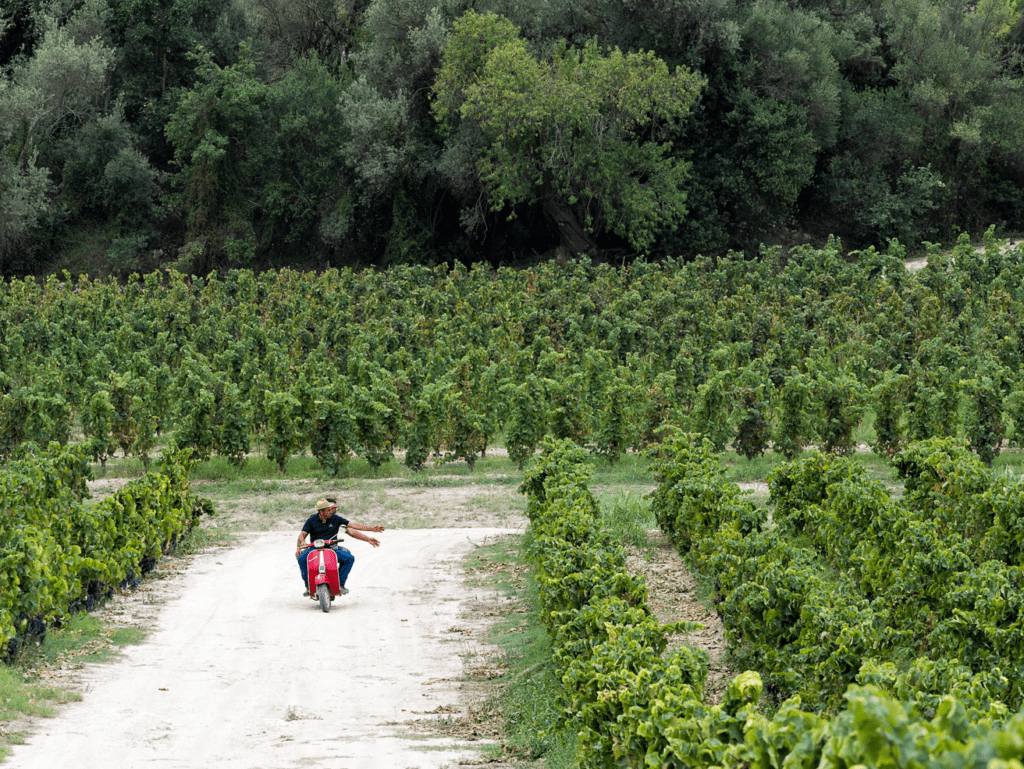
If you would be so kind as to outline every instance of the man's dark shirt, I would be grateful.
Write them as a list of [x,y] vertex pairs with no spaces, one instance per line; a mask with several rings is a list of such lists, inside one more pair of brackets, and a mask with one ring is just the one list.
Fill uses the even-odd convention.
[[318,539],[335,539],[341,527],[348,525],[349,521],[341,516],[334,514],[325,522],[321,522],[320,518],[318,514],[314,514],[304,524],[302,530],[309,535],[310,541],[314,541]]

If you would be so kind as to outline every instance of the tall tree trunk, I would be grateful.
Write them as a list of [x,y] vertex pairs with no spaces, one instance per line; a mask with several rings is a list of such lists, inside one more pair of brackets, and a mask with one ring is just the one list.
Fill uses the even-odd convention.
[[557,227],[563,247],[574,257],[581,253],[596,257],[600,255],[600,250],[593,238],[580,223],[572,208],[565,201],[554,195],[550,195],[544,200],[543,209],[545,214]]

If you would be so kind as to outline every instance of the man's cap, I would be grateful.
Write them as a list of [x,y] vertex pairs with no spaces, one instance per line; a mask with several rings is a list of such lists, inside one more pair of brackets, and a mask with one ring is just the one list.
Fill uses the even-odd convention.
[[321,499],[317,501],[315,508],[318,511],[324,510],[324,509],[336,507],[336,504],[325,499]]

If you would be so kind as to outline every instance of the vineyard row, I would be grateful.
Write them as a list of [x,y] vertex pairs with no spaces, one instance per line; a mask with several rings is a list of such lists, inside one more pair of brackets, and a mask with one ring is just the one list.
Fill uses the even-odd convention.
[[95,462],[120,452],[148,460],[161,433],[200,459],[219,453],[240,464],[257,443],[278,464],[307,449],[332,473],[356,454],[377,467],[404,449],[405,462],[416,469],[429,459],[474,461],[499,435],[515,461],[525,461],[545,435],[571,439],[614,461],[622,452],[656,444],[668,424],[703,433],[718,451],[729,445],[748,458],[772,449],[793,458],[811,444],[838,455],[854,451],[854,428],[870,413],[874,413],[872,448],[889,457],[911,441],[958,435],[987,464],[1007,445],[1024,446],[1024,248],[1010,249],[990,238],[982,251],[963,240],[949,255],[934,248],[923,271],[907,272],[900,247],[844,255],[836,243],[821,249],[765,250],[757,261],[731,257],[612,268],[583,261],[518,270],[407,267],[381,272],[330,271],[323,274],[237,271],[197,279],[169,271],[133,277],[126,283],[51,278],[0,283],[0,458],[16,456],[21,444],[84,439]]
[[[898,677],[890,667],[878,664],[865,671],[862,681],[843,687],[831,713],[812,712],[798,695],[780,700],[767,697],[769,716],[760,711],[767,682],[756,671],[743,672],[730,683],[721,704],[705,703],[702,691],[707,675],[707,656],[686,646],[664,654],[668,635],[694,628],[686,622],[660,626],[647,606],[644,582],[626,572],[624,550],[601,528],[599,509],[588,489],[587,454],[568,442],[551,442],[523,481],[542,615],[553,640],[553,664],[563,685],[561,722],[578,734],[577,764],[588,767],[675,767],[743,769],[837,769],[905,766],[983,769],[1019,769],[1024,748],[1024,712],[1012,715],[982,691],[998,674],[986,675],[973,689],[970,681],[956,676],[957,660],[937,658],[929,669],[917,663],[910,673]],[[701,511],[726,519],[726,508],[735,515],[724,527],[744,527],[756,518],[748,505],[716,480],[707,444],[694,448],[684,436],[675,436],[662,457],[663,480],[655,501],[664,515],[666,499],[687,500],[677,510],[698,532],[709,530],[699,517]],[[921,462],[920,481],[931,480],[923,466],[944,466],[939,446],[920,447],[906,463]],[[815,475],[805,463],[780,471],[790,481]],[[791,495],[788,520],[796,509],[811,510]],[[813,490],[813,483],[788,483],[789,491]],[[806,637],[804,644],[813,650],[820,642]],[[751,621],[772,617],[753,611]],[[817,456],[812,462],[834,462]]]
[[9,656],[30,639],[39,640],[50,626],[76,609],[86,608],[118,586],[134,580],[152,568],[161,556],[176,544],[202,514],[212,514],[212,504],[191,494],[188,476],[192,462],[182,455],[164,457],[159,469],[131,482],[96,504],[84,503],[90,495],[85,481],[92,475],[84,447],[63,447],[53,444],[41,452],[28,451],[20,458],[0,466],[0,638],[0,656]]

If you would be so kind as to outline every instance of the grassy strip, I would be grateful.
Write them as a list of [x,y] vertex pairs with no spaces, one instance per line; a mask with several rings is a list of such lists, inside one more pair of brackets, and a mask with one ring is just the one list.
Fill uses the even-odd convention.
[[[540,619],[537,581],[528,556],[531,535],[508,537],[493,545],[477,549],[466,567],[510,599],[508,610],[492,629],[491,641],[501,648],[506,673],[499,681],[501,688],[495,702],[504,722],[502,748],[488,753],[488,760],[516,760],[553,769],[572,769],[576,767],[576,735],[570,727],[554,728],[560,710],[558,703],[562,690],[552,659],[552,640]],[[644,548],[649,546],[647,531],[656,525],[649,501],[636,492],[628,490],[602,504],[602,523],[616,539]]]
[[597,497],[600,507],[602,524],[615,540],[644,550],[650,547],[648,531],[657,528],[657,523],[648,498],[634,491],[625,491],[610,499]]
[[178,556],[185,556],[197,554],[212,547],[226,546],[232,543],[235,538],[233,534],[222,529],[207,528],[197,525],[189,530],[175,546],[174,554]]
[[491,630],[491,642],[500,648],[506,674],[497,681],[499,688],[495,695],[492,709],[501,713],[503,724],[501,746],[487,752],[487,760],[524,762],[525,766],[543,766],[549,769],[569,769],[575,767],[575,736],[569,729],[553,730],[559,710],[556,706],[561,690],[551,659],[551,639],[540,621],[536,582],[526,552],[530,535],[504,537],[495,544],[477,549],[467,563],[467,569],[479,579],[511,599],[507,604],[507,610]]
[[[283,474],[276,463],[259,454],[251,455],[242,466],[233,465],[225,457],[215,456],[208,460],[196,463],[189,478],[194,481],[270,481],[287,479],[322,480],[329,477],[336,481],[401,479],[412,485],[445,486],[477,483],[482,476],[499,476],[509,483],[520,483],[525,472],[515,462],[503,454],[495,453],[493,446],[490,454],[477,460],[472,471],[464,461],[440,462],[429,461],[419,472],[406,466],[399,456],[376,468],[360,457],[352,457],[335,476],[328,475],[315,458],[307,453],[290,457]],[[636,453],[622,455],[614,464],[595,458],[601,483],[650,482],[647,461]],[[139,459],[129,457],[109,459],[104,467],[93,463],[93,474],[98,478],[129,478],[143,476],[147,470]]]
[[[327,479],[340,488],[356,488],[362,480],[392,480],[405,486],[432,488],[474,485],[485,481],[490,484],[517,485],[523,480],[523,472],[512,459],[492,452],[486,457],[478,460],[472,471],[464,462],[430,463],[418,472],[406,467],[399,457],[375,468],[358,456],[350,459],[336,476],[329,476],[314,458],[306,454],[290,457],[282,474],[276,463],[260,455],[251,456],[241,468],[231,464],[223,457],[214,457],[195,466],[190,475],[192,482],[218,482],[240,491],[271,492],[278,489],[277,481],[308,481],[311,487],[320,485]],[[614,465],[595,457],[592,490],[603,503],[600,486],[605,485],[651,485],[652,480],[647,460],[636,454],[624,454]],[[729,480],[737,483],[763,481],[771,471],[789,461],[783,455],[770,452],[749,460],[730,450],[720,455]],[[133,458],[110,459],[104,468],[93,464],[95,478],[139,478],[147,472],[140,460]],[[854,461],[864,465],[869,477],[894,485],[898,485],[889,460],[870,451],[853,454]],[[1024,474],[1024,451],[1005,448],[992,466],[1014,477]],[[863,427],[855,434],[861,444],[870,435],[870,429]]]
[[[142,643],[148,631],[137,627],[112,628],[88,612],[80,612],[67,618],[60,627],[48,631],[43,642],[23,649],[16,658],[0,666],[0,762],[4,761],[12,746],[24,743],[24,737],[18,726],[11,730],[9,725],[30,717],[54,717],[55,706],[82,700],[81,694],[58,687],[47,686],[42,683],[48,670],[65,666],[78,667],[86,660],[91,663],[107,663],[115,660],[121,647]],[[224,544],[227,538],[222,532],[206,530],[196,526],[191,529],[177,545],[177,554],[187,555],[217,544]]]
[[81,694],[42,683],[48,670],[65,666],[79,666],[87,658],[89,662],[109,662],[116,658],[119,647],[141,643],[145,636],[145,631],[139,628],[111,628],[90,614],[82,613],[71,617],[61,628],[48,632],[44,643],[25,649],[12,663],[0,665],[0,762],[6,758],[12,746],[24,743],[24,735],[16,724],[23,719],[35,717],[54,717],[58,705],[81,700]]
[[41,686],[32,683],[28,673],[15,666],[0,665],[0,761],[4,760],[10,752],[11,746],[21,744],[25,741],[21,731],[9,729],[11,723],[27,717],[51,717],[54,713],[54,705],[81,699],[80,696],[60,689]]

